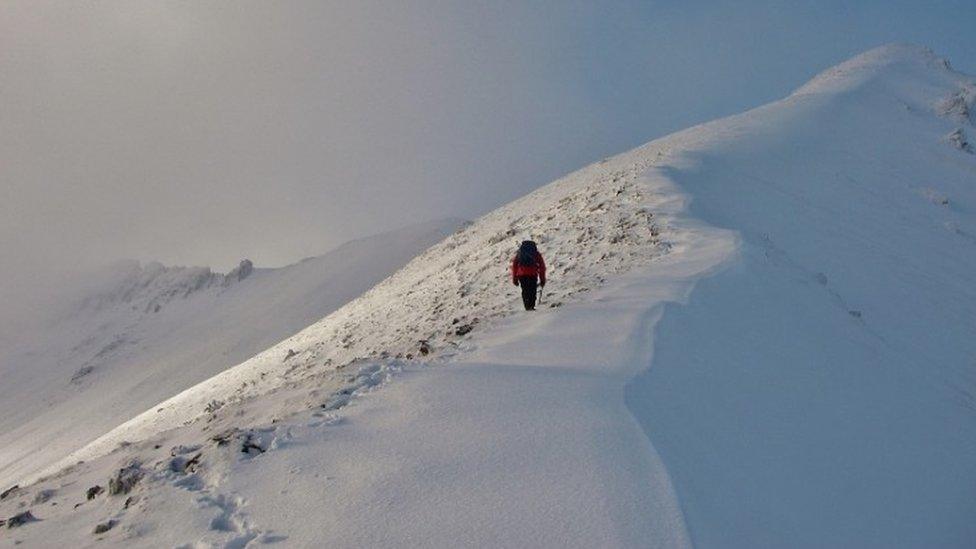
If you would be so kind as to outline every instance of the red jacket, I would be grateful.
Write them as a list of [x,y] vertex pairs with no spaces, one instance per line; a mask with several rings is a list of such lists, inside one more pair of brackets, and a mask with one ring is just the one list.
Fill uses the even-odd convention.
[[518,277],[527,276],[538,276],[540,284],[544,285],[546,282],[546,266],[543,258],[541,254],[536,252],[536,265],[523,265],[519,264],[517,255],[513,258],[511,267],[513,283],[517,282]]

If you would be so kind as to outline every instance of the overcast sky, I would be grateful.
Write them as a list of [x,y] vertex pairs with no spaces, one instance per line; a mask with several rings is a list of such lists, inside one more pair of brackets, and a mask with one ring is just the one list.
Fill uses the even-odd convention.
[[725,2],[500,2],[240,1],[214,2],[7,0],[0,15],[0,300],[46,293],[74,270],[121,257],[228,268],[244,256],[271,267],[318,254],[349,239],[420,221],[451,216],[474,217],[580,166],[687,126],[753,107],[786,95],[816,73],[863,50],[894,40],[927,45],[965,71],[976,74],[976,52],[972,38],[976,2],[796,2],[740,0]]

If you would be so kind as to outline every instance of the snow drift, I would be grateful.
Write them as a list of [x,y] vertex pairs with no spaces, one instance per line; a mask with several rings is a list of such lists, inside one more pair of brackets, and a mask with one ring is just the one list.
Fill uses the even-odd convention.
[[627,399],[663,458],[678,492],[693,541],[699,546],[784,547],[967,547],[976,543],[976,286],[976,157],[942,137],[951,131],[970,131],[973,81],[922,47],[895,45],[871,51],[822,74],[783,101],[672,138],[708,137],[702,144],[686,150],[684,162],[666,168],[666,175],[695,198],[689,213],[704,222],[736,230],[744,243],[734,267],[701,282],[686,306],[669,308],[658,327],[654,362],[628,389]]

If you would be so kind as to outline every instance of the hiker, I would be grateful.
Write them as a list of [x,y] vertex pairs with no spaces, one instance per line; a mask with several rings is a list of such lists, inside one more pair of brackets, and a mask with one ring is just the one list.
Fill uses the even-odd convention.
[[535,310],[537,287],[544,287],[546,283],[546,267],[542,255],[537,251],[536,243],[530,240],[522,241],[517,253],[512,261],[512,280],[514,285],[521,286],[522,297],[525,310],[530,311]]

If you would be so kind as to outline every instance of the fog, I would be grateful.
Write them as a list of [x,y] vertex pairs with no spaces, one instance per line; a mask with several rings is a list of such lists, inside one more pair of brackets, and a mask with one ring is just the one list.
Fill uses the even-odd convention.
[[227,269],[246,256],[262,266],[281,265],[323,252],[347,240],[421,221],[451,216],[474,217],[582,165],[684,127],[756,106],[787,94],[817,72],[863,50],[894,40],[925,44],[970,73],[976,66],[970,35],[976,16],[976,3],[838,2],[409,2],[66,2],[13,0],[0,9],[0,328],[17,328],[26,313],[71,284],[80,272],[122,257]]

